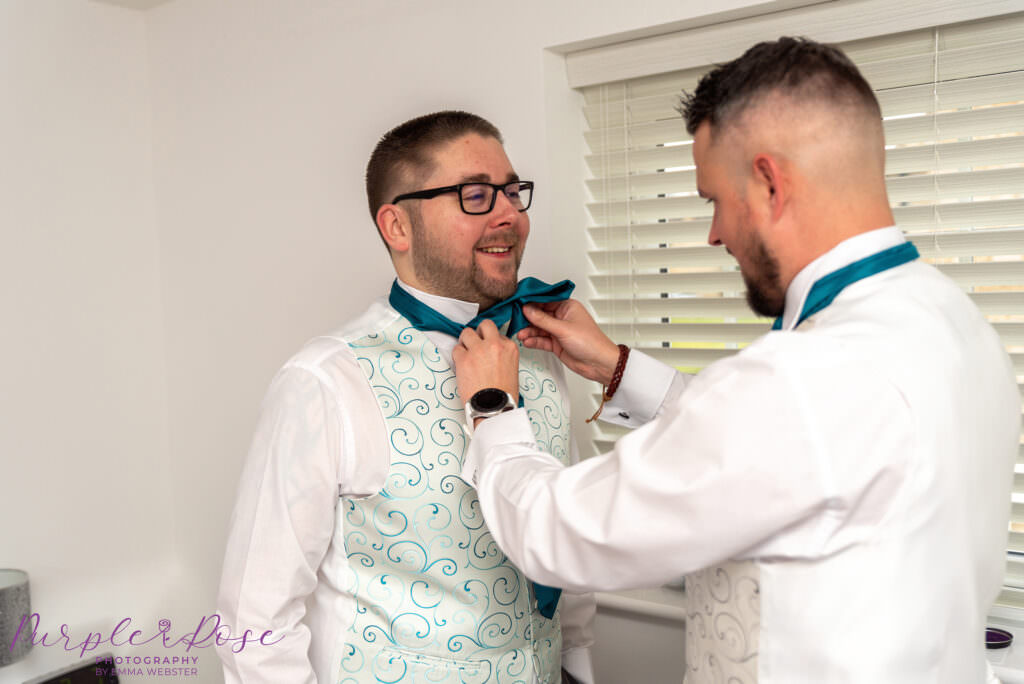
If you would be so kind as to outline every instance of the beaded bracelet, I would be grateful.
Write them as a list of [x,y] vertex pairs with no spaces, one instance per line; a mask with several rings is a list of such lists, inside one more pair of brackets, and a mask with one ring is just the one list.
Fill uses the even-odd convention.
[[630,348],[624,344],[618,344],[619,353],[618,360],[610,381],[606,388],[603,384],[602,387],[602,398],[596,412],[588,419],[584,422],[589,423],[598,418],[601,413],[606,402],[612,399],[621,382],[629,354]]

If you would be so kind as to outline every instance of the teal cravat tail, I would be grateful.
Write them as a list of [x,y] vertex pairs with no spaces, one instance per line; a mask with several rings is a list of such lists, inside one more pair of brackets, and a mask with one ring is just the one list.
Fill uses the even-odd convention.
[[[844,288],[857,281],[914,260],[919,257],[919,252],[912,243],[906,242],[861,259],[824,276],[815,282],[807,296],[803,308],[794,327],[796,327],[807,318],[827,307]],[[772,330],[781,330],[783,317],[779,316],[773,323]]]
[[[466,325],[459,324],[428,306],[408,293],[395,281],[392,286],[388,302],[418,330],[443,332],[457,338],[465,327],[475,328],[484,320],[492,320],[499,329],[508,322],[506,334],[510,337],[529,325],[522,310],[523,304],[553,302],[568,299],[575,287],[573,282],[564,280],[552,285],[535,278],[529,277],[523,279],[512,296],[492,306],[478,315]],[[562,590],[533,582],[539,612],[548,619],[553,618]],[[523,399],[520,394],[519,407],[523,407]]]
[[538,611],[545,617],[549,619],[553,618],[561,593],[561,589],[547,586],[533,581],[534,591],[537,599]]

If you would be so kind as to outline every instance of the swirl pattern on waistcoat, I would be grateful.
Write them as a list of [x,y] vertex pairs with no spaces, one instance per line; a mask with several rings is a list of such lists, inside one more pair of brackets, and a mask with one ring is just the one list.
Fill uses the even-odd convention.
[[[349,343],[377,400],[387,428],[391,462],[383,490],[365,499],[343,499],[339,507],[336,536],[344,540],[349,565],[344,586],[356,598],[356,615],[340,662],[341,684],[377,682],[476,684],[532,684],[535,673],[542,682],[558,682],[561,642],[558,614],[551,621],[537,613],[531,583],[502,553],[485,524],[475,490],[459,477],[469,439],[461,427],[464,418],[452,368],[428,338],[401,319],[386,329]],[[520,389],[539,446],[566,463],[569,451],[569,420],[566,402],[539,352],[521,348]]]
[[751,561],[731,561],[686,575],[686,642],[685,649],[687,665],[685,684],[753,684],[757,681],[760,622],[760,579],[757,565]]

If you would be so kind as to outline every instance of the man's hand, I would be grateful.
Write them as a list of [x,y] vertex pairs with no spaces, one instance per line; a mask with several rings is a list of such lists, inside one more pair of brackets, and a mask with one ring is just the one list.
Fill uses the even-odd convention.
[[619,352],[618,346],[606,336],[580,302],[570,299],[564,301],[541,304],[528,304],[523,307],[524,313],[532,325],[520,331],[518,335],[524,346],[553,352],[569,369],[584,377],[606,385],[610,382],[618,360]]
[[467,327],[462,332],[452,354],[455,369],[458,391],[462,402],[466,403],[479,390],[492,387],[507,391],[518,403],[518,379],[519,353],[517,344],[500,333],[492,321],[484,320],[476,330]]

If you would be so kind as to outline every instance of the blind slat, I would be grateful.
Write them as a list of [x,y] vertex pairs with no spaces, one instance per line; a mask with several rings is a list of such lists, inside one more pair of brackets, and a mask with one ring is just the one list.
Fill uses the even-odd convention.
[[[1018,55],[1016,64],[973,79],[946,80],[933,85],[929,76],[925,82],[891,86],[877,93],[883,117],[900,116],[915,113],[929,114],[974,106],[978,102],[1002,102],[1019,101],[1024,90],[1024,74]],[[678,107],[680,95],[684,90],[691,93],[696,86],[696,78],[678,82],[678,87],[663,93],[625,99],[614,102],[602,102],[584,107],[584,113],[588,126],[593,130],[620,127],[628,120],[632,126],[643,123],[662,120],[679,119]]]
[[[978,137],[1020,133],[1024,117],[1024,104],[1007,104],[999,106],[944,112],[933,115],[922,111],[919,116],[885,121],[885,138],[888,145],[922,144],[959,138]],[[660,144],[684,142],[692,138],[686,133],[682,118],[677,117],[628,127],[620,127],[587,131],[584,135],[591,153],[610,152],[635,148],[652,148]]]
[[[631,274],[611,273],[605,274],[597,273],[590,276],[590,280],[596,291],[601,294],[623,293],[657,295],[664,293],[673,293],[690,295],[694,293],[742,293],[745,289],[738,270],[718,270],[692,273],[639,273]],[[976,287],[994,286],[1024,288],[1024,269],[1021,262],[982,262],[967,264],[941,264],[936,267],[966,290]]]
[[[887,179],[890,201],[895,204],[910,202],[928,201],[940,195],[944,201],[965,197],[1007,195],[1024,188],[1024,165],[1020,161],[1023,157],[1006,156],[1002,161],[1003,166],[1008,160],[1018,165],[1013,167],[979,170],[949,171],[938,173],[915,173],[911,175],[889,175]],[[696,192],[696,171],[688,169],[661,173],[593,179],[586,182],[593,198],[599,202],[628,197],[632,199],[647,199],[684,191]],[[1008,139],[1007,155],[1024,150],[1024,136]],[[924,156],[942,154],[930,145],[924,151]],[[986,166],[1000,165],[1000,155],[995,159],[986,159]],[[935,165],[928,165],[913,169],[917,171],[928,171]],[[999,147],[999,140],[990,142],[992,147]],[[970,156],[971,150],[967,149],[966,154]],[[948,160],[951,166],[955,160]],[[960,147],[970,147],[965,143]]]
[[[1001,165],[1019,163],[1024,157],[1024,136],[1005,136],[994,138],[890,148],[886,155],[886,174],[907,173],[926,170],[956,170],[976,163],[979,158],[984,159],[987,165]],[[595,178],[588,181],[589,186],[597,179],[647,174],[662,170],[693,166],[692,144],[684,144],[643,150],[621,151],[605,154],[588,155],[586,159],[589,170]],[[1024,102],[1024,91],[1020,97]]]
[[[894,209],[895,220],[908,236],[939,230],[946,231],[1018,226],[1024,216],[1024,199],[1013,199],[928,206],[898,207]],[[607,249],[621,249],[632,246],[646,246],[660,244],[706,244],[710,223],[710,215],[698,218],[660,222],[640,223],[628,226],[623,223],[589,227],[588,233],[596,246]]]
[[[740,320],[753,320],[755,315],[749,308],[744,297],[689,297],[665,298],[649,296],[643,297],[624,297],[618,298],[593,298],[589,301],[600,321],[616,322],[631,317],[642,319],[670,317],[675,318],[732,318]],[[985,316],[1024,316],[1024,291],[1011,292],[977,292],[968,294]]]
[[[669,247],[662,248],[637,246],[632,248],[611,250],[606,248],[587,252],[595,266],[602,270],[637,268],[644,269],[720,266],[733,267],[736,260],[721,247],[703,246]],[[915,245],[925,260],[1024,254],[1024,226],[1013,229],[997,229],[962,232],[952,231],[909,236],[909,240]]]
[[[610,323],[603,326],[609,336],[615,339],[629,339],[643,344],[656,345],[667,343],[671,345],[695,343],[747,344],[768,331],[770,321],[756,323]],[[992,325],[1000,335],[1004,343],[1009,346],[1024,346],[1024,323],[997,323]]]
[[[860,65],[882,62],[902,57],[932,53],[936,50],[945,51],[1018,40],[1024,33],[1024,17],[1020,13],[1010,14],[995,12],[992,18],[941,27],[937,37],[935,28],[919,28],[843,42],[841,46],[851,60]],[[641,97],[678,91],[685,80],[695,82],[710,66],[694,66],[678,71],[652,74],[613,83],[585,86],[580,89],[587,104],[592,104],[602,98],[601,85],[610,86],[623,93],[617,99],[626,96]],[[685,34],[681,34],[681,39],[686,40]]]

